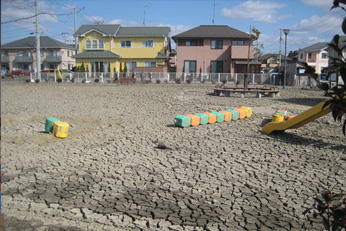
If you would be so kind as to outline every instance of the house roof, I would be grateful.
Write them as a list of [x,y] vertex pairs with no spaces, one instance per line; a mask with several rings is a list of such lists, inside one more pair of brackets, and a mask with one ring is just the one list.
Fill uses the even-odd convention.
[[[270,53],[268,54],[262,55],[263,60],[266,60],[273,57],[278,59],[280,58],[280,54]],[[285,55],[281,54],[281,59],[283,60],[285,57]],[[286,58],[287,60],[291,60],[291,58],[287,56]]]
[[106,36],[115,36],[115,35],[121,26],[120,24],[107,24],[103,25],[84,25],[80,26],[76,32],[75,31],[74,36],[81,36],[91,31],[96,31]]
[[303,51],[320,51],[328,47],[328,43],[326,42],[320,42],[309,46],[302,49],[300,50]]
[[238,30],[233,28],[226,25],[202,25],[187,31],[183,32],[172,37],[173,39],[186,38],[240,38],[247,39],[249,38],[249,34]]
[[117,34],[116,33],[116,37],[161,37],[168,36],[171,30],[170,31],[170,27],[120,27],[120,28]]
[[[1,49],[31,49],[36,47],[36,37],[32,36],[24,38],[5,44],[1,45]],[[40,48],[58,48],[75,49],[74,45],[66,44],[57,40],[51,38],[47,36],[41,36],[40,39]]]
[[109,51],[91,51],[87,50],[72,56],[72,58],[119,58],[117,59],[121,58],[121,56],[113,52]]
[[128,37],[159,37],[168,36],[170,32],[170,27],[122,27],[121,25],[117,24],[109,24],[107,25],[83,25],[75,32],[74,36],[82,36],[89,32],[93,31],[97,31],[105,36]]

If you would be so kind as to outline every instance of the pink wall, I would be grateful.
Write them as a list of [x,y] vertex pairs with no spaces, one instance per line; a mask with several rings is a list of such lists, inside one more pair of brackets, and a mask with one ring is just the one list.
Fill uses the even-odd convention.
[[[181,46],[177,45],[177,72],[182,72],[185,60],[195,60],[197,67],[197,73],[199,73],[201,67],[204,73],[210,72],[210,65],[211,61],[222,60],[224,65],[223,72],[227,73],[234,70],[231,64],[231,40],[223,40],[223,49],[211,49],[211,39],[204,39],[203,46]],[[245,57],[247,60],[247,56],[248,44],[243,46],[233,46],[233,51],[237,58],[237,59],[241,59]],[[252,47],[252,58],[253,56],[253,45]],[[246,50],[245,54],[242,53]]]

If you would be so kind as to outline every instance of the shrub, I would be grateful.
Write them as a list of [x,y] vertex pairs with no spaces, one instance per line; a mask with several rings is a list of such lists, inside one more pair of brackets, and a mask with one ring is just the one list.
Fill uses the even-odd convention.
[[59,83],[63,82],[62,81],[61,77],[60,79],[59,77],[56,81]]
[[99,79],[98,78],[94,80],[95,83],[99,83]]
[[189,84],[192,82],[190,81],[192,80],[188,79],[185,81]]
[[26,83],[30,83],[31,80],[30,79],[26,79],[25,81]]
[[178,84],[181,84],[181,79],[179,78],[174,81]]
[[40,81],[40,79],[35,79],[35,83],[39,83]]
[[225,84],[227,83],[227,79],[222,79],[222,83]]
[[156,82],[158,84],[162,83],[161,82],[160,79],[157,79]]
[[72,78],[71,81],[73,84],[75,82],[75,78]]

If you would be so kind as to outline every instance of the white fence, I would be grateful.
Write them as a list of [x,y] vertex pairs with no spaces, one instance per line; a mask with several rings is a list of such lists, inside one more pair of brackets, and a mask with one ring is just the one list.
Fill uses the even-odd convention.
[[[174,83],[179,80],[183,83],[214,83],[212,84],[227,82],[227,83],[242,84],[244,83],[244,78],[246,74],[242,73],[205,73],[201,74],[191,73],[177,73],[173,72],[163,73],[154,72],[146,73],[141,72],[131,73],[114,73],[110,72],[106,73],[74,72],[76,73],[62,73],[64,83],[65,82],[84,82],[82,83],[101,82],[106,83],[113,82],[121,78],[136,78],[136,82],[149,83],[149,82]],[[251,84],[277,84],[279,83],[275,75],[271,74],[260,74],[250,73],[247,78],[246,81]],[[56,82],[60,79],[58,75],[54,73],[41,73],[41,77],[40,81],[47,82]],[[32,73],[30,77],[32,82],[38,78]]]

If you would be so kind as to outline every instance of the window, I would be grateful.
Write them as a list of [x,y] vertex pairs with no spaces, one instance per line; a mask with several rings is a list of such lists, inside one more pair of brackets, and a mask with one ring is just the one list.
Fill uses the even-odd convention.
[[93,40],[92,43],[92,47],[93,49],[97,49],[97,40]]
[[44,55],[44,50],[40,50],[40,57],[43,57]]
[[327,59],[328,58],[327,53],[322,53],[321,56],[322,54],[321,58],[323,59]]
[[128,72],[132,70],[133,68],[137,67],[137,62],[133,61],[129,61],[131,62],[125,62],[126,67]]
[[214,49],[222,49],[223,47],[223,40],[212,40],[211,43],[211,48]]
[[142,42],[142,46],[146,48],[153,48],[154,46],[154,41],[152,40],[143,40]]
[[186,40],[185,42],[185,46],[197,46],[197,40]]
[[312,54],[310,53],[308,53],[308,59],[311,59],[312,58]]
[[2,50],[1,52],[1,56],[8,56],[8,51],[6,51]]
[[184,72],[187,73],[196,73],[196,61],[184,61]]
[[156,61],[145,61],[144,63],[144,67],[156,67]]
[[96,32],[93,32],[93,38],[96,38]]
[[104,49],[104,40],[99,40],[99,47],[100,49]]
[[67,51],[67,57],[70,57],[70,51]]
[[304,57],[304,53],[300,53],[300,59],[303,59]]
[[131,48],[131,41],[121,41],[121,47],[124,48]]
[[214,73],[223,73],[223,61],[211,61],[211,71],[209,72]]
[[23,56],[23,51],[19,50],[18,52],[18,56]]
[[55,50],[49,50],[48,52],[48,56],[57,56],[57,51]]
[[86,49],[91,49],[91,42],[92,41],[88,40],[86,42]]
[[240,45],[238,46],[243,45],[244,45],[244,41],[242,41],[234,40],[233,42],[232,40],[232,45]]

